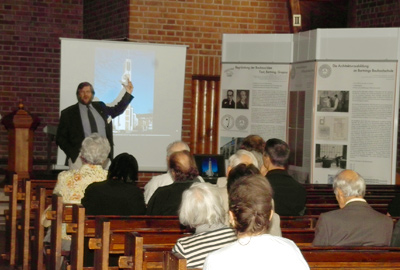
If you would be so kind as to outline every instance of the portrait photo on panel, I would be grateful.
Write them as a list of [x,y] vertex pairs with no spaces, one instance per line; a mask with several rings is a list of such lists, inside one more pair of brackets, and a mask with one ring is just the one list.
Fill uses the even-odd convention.
[[249,90],[244,90],[240,89],[236,91],[237,96],[236,103],[236,109],[249,109]]
[[234,90],[230,89],[226,89],[228,90],[223,90],[225,93],[225,98],[223,98],[222,104],[222,108],[230,109],[234,109],[235,107],[235,101]]

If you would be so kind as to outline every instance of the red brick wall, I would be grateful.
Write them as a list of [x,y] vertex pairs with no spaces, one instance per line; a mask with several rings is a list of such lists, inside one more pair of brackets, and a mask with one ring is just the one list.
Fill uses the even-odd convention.
[[[60,48],[59,37],[105,39],[117,39],[127,37],[133,41],[175,44],[185,44],[189,46],[187,58],[183,126],[184,140],[189,142],[190,119],[191,75],[219,75],[222,37],[223,33],[289,33],[287,0],[253,0],[249,1],[215,0],[161,0],[153,1],[125,0],[121,1],[67,0],[61,2],[49,0],[36,1],[26,0],[3,0],[0,4],[0,28],[2,32],[0,47],[0,93],[0,112],[3,116],[16,109],[19,99],[23,101],[27,110],[41,118],[41,124],[35,133],[34,150],[34,160],[44,160],[46,156],[46,137],[42,130],[45,125],[58,123],[59,89],[59,70]],[[7,159],[7,133],[4,126],[0,126],[0,161]],[[150,174],[142,174],[141,180],[150,178]],[[53,159],[57,148],[53,144]]]
[[[1,0],[0,5],[0,27],[1,31],[0,44],[0,114],[3,116],[17,109],[20,99],[28,111],[39,116],[42,122],[35,133],[34,146],[34,160],[44,160],[47,155],[46,149],[47,137],[42,131],[44,126],[50,124],[57,124],[59,106],[60,46],[59,37],[82,38],[83,0],[54,1],[50,0],[33,1],[29,0]],[[8,145],[7,132],[2,124],[0,130],[0,159],[4,162],[8,154]],[[53,146],[54,155],[57,147]]]
[[129,17],[129,8],[130,0],[117,0],[119,1],[111,0],[85,0],[84,3],[83,30],[83,37],[86,39],[103,39],[120,40],[128,37]]
[[240,33],[244,34],[251,33],[290,33],[287,0],[251,0],[247,1],[229,0],[166,0],[160,1],[148,0],[132,1],[130,12],[129,38],[135,41],[174,44],[183,44],[188,46],[186,65],[183,123],[182,135],[185,141],[190,142],[191,92],[191,75],[220,75],[220,68],[222,37],[222,33]]
[[353,7],[353,18],[351,27],[400,27],[400,1],[396,0],[354,0]]

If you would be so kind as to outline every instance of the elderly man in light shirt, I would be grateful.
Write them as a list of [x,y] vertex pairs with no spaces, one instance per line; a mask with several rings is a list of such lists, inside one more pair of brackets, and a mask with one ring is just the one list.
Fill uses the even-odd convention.
[[[158,188],[164,186],[169,185],[173,183],[173,180],[169,170],[166,173],[159,175],[153,177],[144,187],[144,193],[145,203],[147,204],[154,193]],[[169,162],[169,157],[170,157],[172,153],[181,151],[185,150],[190,151],[189,147],[185,142],[181,141],[174,141],[167,146],[167,155],[166,159],[167,165]],[[204,182],[204,180],[199,176],[200,181]]]

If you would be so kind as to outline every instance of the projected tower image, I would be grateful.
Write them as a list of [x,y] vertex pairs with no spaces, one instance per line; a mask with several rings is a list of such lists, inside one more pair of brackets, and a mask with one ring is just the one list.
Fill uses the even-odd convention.
[[[116,105],[126,92],[124,86],[130,80],[134,86],[133,94],[134,98],[130,104],[124,112],[113,120],[113,133],[118,136],[122,136],[130,134],[153,133],[154,83],[154,74],[155,70],[154,61],[154,55],[136,50],[113,50],[102,48],[96,48],[95,79],[96,98],[104,102],[110,106]],[[119,92],[116,97],[115,87],[119,87]]]
[[[138,125],[138,119],[131,104],[130,103],[124,113],[115,118],[113,122],[113,129],[116,133],[121,132],[128,132],[134,130]],[[124,86],[128,83],[128,78],[131,82],[131,61],[130,59],[126,59],[124,65],[124,74],[122,75],[121,82]],[[124,87],[123,85],[122,88]]]

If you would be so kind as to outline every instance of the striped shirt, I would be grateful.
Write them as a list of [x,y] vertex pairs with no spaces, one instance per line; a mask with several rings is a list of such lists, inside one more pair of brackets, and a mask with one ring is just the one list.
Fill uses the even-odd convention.
[[187,268],[203,268],[204,261],[208,254],[225,246],[237,240],[236,235],[232,228],[227,227],[223,227],[212,231],[203,232],[179,239],[174,247],[172,251],[180,254],[187,259]]

